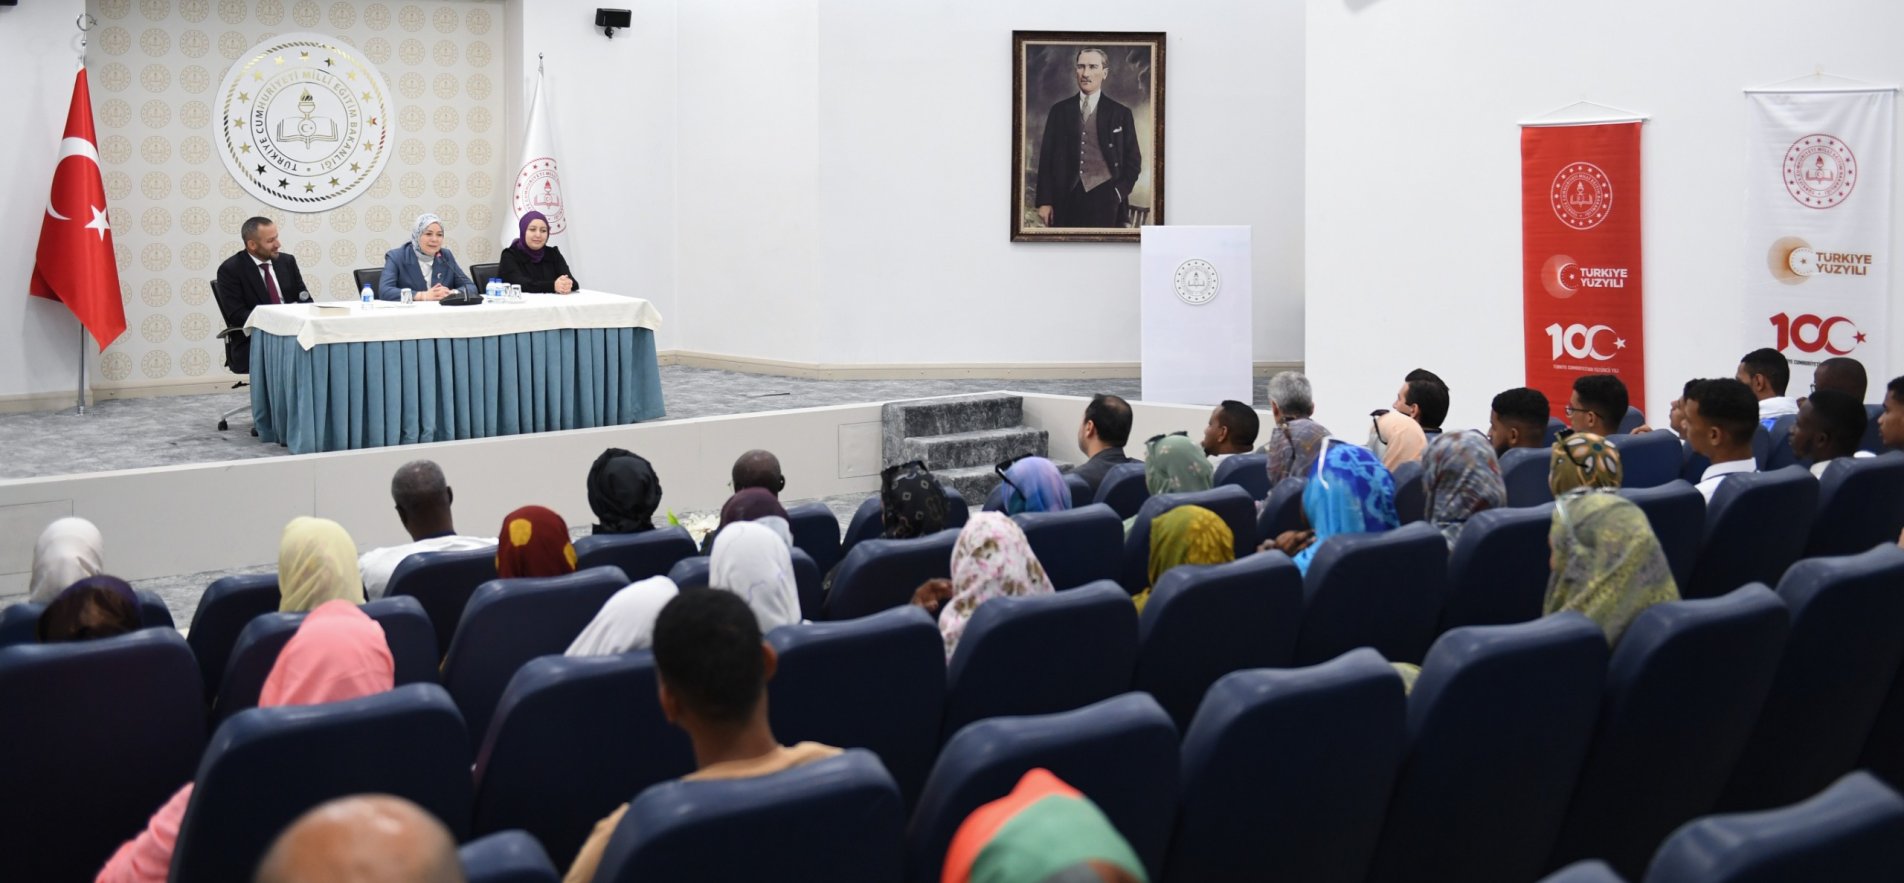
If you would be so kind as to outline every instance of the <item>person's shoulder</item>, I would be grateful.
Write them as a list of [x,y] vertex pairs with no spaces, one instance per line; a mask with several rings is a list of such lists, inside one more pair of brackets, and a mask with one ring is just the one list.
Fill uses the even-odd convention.
[[244,269],[244,261],[249,257],[249,253],[241,249],[223,261],[220,265],[220,270],[239,270]]
[[1124,114],[1130,114],[1131,110],[1129,106],[1117,101],[1106,92],[1099,97],[1100,108],[1108,108]]
[[386,251],[385,256],[386,260],[398,260],[402,258],[407,250],[411,249],[411,244],[406,242],[398,245]]

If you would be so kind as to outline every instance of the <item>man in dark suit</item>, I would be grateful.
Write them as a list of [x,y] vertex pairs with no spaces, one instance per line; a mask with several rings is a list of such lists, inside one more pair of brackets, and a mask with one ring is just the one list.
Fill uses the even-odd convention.
[[1132,110],[1103,94],[1102,87],[1108,73],[1108,51],[1092,47],[1079,50],[1074,57],[1079,94],[1057,102],[1049,110],[1040,146],[1035,202],[1041,223],[1050,227],[1122,227],[1128,198],[1143,168]]
[[[218,304],[228,328],[243,328],[254,306],[266,304],[295,303],[304,298],[307,290],[294,256],[281,253],[277,225],[267,217],[252,217],[243,224],[241,231],[245,249],[220,264],[215,281]],[[226,337],[226,366],[234,374],[248,374],[250,346],[247,334],[234,334]]]

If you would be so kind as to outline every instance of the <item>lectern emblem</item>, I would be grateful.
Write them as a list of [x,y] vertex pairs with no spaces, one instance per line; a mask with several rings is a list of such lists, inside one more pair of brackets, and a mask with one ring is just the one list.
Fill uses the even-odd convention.
[[248,49],[228,71],[219,89],[220,154],[230,174],[246,191],[267,204],[294,212],[319,212],[342,205],[364,192],[385,166],[392,149],[388,135],[390,91],[379,73],[358,50],[335,38],[316,34],[291,34],[273,38]]
[[1174,288],[1178,298],[1187,304],[1198,306],[1209,303],[1218,295],[1220,288],[1219,274],[1213,264],[1204,259],[1192,258],[1180,263],[1174,274]]

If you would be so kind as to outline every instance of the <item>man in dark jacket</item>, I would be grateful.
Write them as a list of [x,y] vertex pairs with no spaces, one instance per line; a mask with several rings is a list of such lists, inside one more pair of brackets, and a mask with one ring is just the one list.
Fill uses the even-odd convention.
[[1108,72],[1109,56],[1106,50],[1088,46],[1075,54],[1075,69],[1079,92],[1051,106],[1042,135],[1034,200],[1041,223],[1050,227],[1124,227],[1125,208],[1143,167],[1134,118],[1130,108],[1104,95],[1102,88]]
[[[252,217],[240,228],[245,249],[229,258],[218,267],[215,284],[218,304],[228,328],[243,328],[254,306],[266,304],[296,303],[307,290],[293,255],[281,253],[277,225],[267,217]],[[226,337],[226,367],[235,374],[248,374],[249,336],[241,333]]]

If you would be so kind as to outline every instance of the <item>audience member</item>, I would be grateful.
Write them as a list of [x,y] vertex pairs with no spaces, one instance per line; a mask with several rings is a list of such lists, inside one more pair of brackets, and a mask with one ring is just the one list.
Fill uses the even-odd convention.
[[940,879],[945,883],[1137,883],[1148,880],[1142,861],[1101,810],[1085,796],[1042,767],[1027,771],[1009,794],[975,809],[960,825],[950,843]]
[[358,564],[363,580],[366,597],[372,600],[383,598],[390,575],[407,556],[420,552],[468,550],[495,545],[495,539],[458,536],[452,517],[453,490],[448,486],[443,471],[434,461],[416,460],[405,464],[396,471],[391,484],[391,493],[399,519],[413,541],[407,544],[370,550],[359,557]]
[[1215,466],[1232,455],[1249,453],[1254,447],[1260,426],[1259,418],[1254,409],[1247,404],[1232,400],[1226,400],[1214,408],[1204,430],[1201,448]]
[[1419,368],[1410,373],[1399,391],[1392,410],[1414,419],[1426,436],[1439,435],[1442,431],[1442,423],[1450,406],[1449,390],[1445,384],[1431,372]]
[[[1207,490],[1213,486],[1213,469],[1197,445],[1181,433],[1154,437],[1146,442],[1146,457],[1144,461],[1145,480],[1150,497],[1168,493],[1186,493]],[[1124,521],[1124,533],[1129,534],[1135,523],[1135,516]]]
[[1442,434],[1429,444],[1423,459],[1423,486],[1428,520],[1438,528],[1452,548],[1468,520],[1477,512],[1506,506],[1506,491],[1499,463],[1486,436],[1472,430]]
[[589,504],[598,521],[593,527],[592,534],[622,534],[653,530],[653,517],[662,502],[662,487],[649,461],[636,454],[620,448],[608,448],[594,462],[586,479]]
[[1577,378],[1574,382],[1569,402],[1565,409],[1572,431],[1587,432],[1602,436],[1617,434],[1629,407],[1629,395],[1625,385],[1618,377],[1608,374],[1594,374]]
[[792,540],[790,516],[774,494],[762,487],[751,487],[735,493],[724,503],[720,511],[718,526],[704,538],[700,551],[702,555],[710,554],[716,539],[729,524],[745,521],[757,523],[779,535],[791,546]]
[[889,539],[906,539],[932,535],[946,529],[948,499],[940,483],[921,462],[912,461],[883,469],[881,475],[881,499],[882,537]]
[[1823,361],[1815,367],[1811,388],[1812,392],[1830,389],[1847,393],[1860,403],[1864,402],[1868,384],[1867,373],[1861,362],[1850,357],[1833,357]]
[[577,567],[577,557],[565,522],[556,512],[541,506],[530,505],[518,508],[504,517],[497,544],[496,570],[499,578],[552,577],[573,573]]
[[710,556],[709,587],[734,593],[744,600],[755,615],[759,631],[764,634],[784,625],[798,624],[801,620],[801,611],[788,540],[756,522],[740,521],[727,526]]
[[1078,432],[1078,446],[1088,459],[1072,471],[1086,482],[1090,494],[1094,497],[1105,475],[1115,466],[1132,461],[1124,452],[1133,422],[1132,409],[1124,399],[1114,395],[1098,394],[1088,404]]
[[1497,458],[1505,455],[1508,450],[1516,448],[1543,449],[1550,412],[1550,403],[1544,394],[1532,388],[1521,387],[1507,390],[1495,396],[1491,403],[1488,437]]
[[80,579],[60,593],[41,613],[36,624],[36,640],[41,643],[90,640],[127,634],[142,628],[140,603],[133,589],[120,578],[102,575]]
[[278,560],[279,612],[308,612],[329,601],[342,600],[356,605],[365,601],[354,541],[340,524],[328,519],[300,516],[288,523],[282,533]]
[[1579,488],[1616,490],[1622,486],[1623,478],[1622,462],[1618,448],[1596,433],[1576,432],[1559,439],[1552,447],[1549,481],[1551,491],[1556,498]]
[[1891,450],[1904,450],[1904,375],[1889,381],[1879,421],[1879,429],[1881,441],[1884,447]]
[[1797,414],[1797,402],[1786,396],[1790,375],[1789,361],[1779,351],[1769,348],[1761,348],[1744,355],[1736,370],[1736,379],[1747,387],[1757,401],[1758,420],[1768,431],[1779,417]]
[[1326,540],[1335,535],[1387,531],[1399,527],[1393,476],[1369,449],[1331,439],[1327,444],[1304,488],[1303,511],[1310,530],[1286,531],[1265,545],[1292,556],[1297,566],[1305,575],[1316,552]]
[[1814,391],[1810,397],[1800,401],[1797,416],[1789,435],[1793,453],[1800,459],[1813,461],[1810,472],[1821,479],[1833,459],[1872,455],[1859,449],[1869,422],[1867,413],[1862,403],[1851,394],[1837,389],[1823,388]]
[[331,800],[305,813],[278,835],[262,861],[253,883],[464,883],[465,879],[453,837],[444,824],[428,812],[405,798],[379,794],[363,794]]
[[1006,515],[996,512],[975,513],[962,528],[950,562],[951,579],[932,579],[916,590],[913,603],[936,615],[948,663],[951,659],[966,626],[980,605],[999,597],[1022,597],[1052,593],[1053,588],[1020,527]]
[[[312,610],[281,650],[259,694],[258,707],[305,706],[353,699],[388,691],[394,685],[394,663],[382,627],[351,603],[333,600]],[[153,815],[146,829],[120,847],[98,875],[97,883],[164,883],[168,877],[173,850],[194,786],[188,782]]]
[[1004,487],[1005,512],[1009,515],[1031,512],[1046,512],[1065,511],[1078,503],[1071,498],[1070,489],[1062,474],[1053,462],[1044,457],[1026,456],[1001,467],[998,472]]
[[1204,507],[1188,505],[1174,508],[1156,517],[1151,524],[1146,587],[1132,598],[1140,615],[1150,596],[1150,590],[1166,572],[1182,565],[1210,565],[1232,562],[1235,556],[1234,534],[1223,519]]
[[1627,627],[1647,606],[1680,599],[1666,558],[1644,511],[1618,494],[1583,490],[1561,496],[1556,503],[1550,529],[1551,573],[1542,613],[1578,611],[1596,622],[1605,632],[1609,644],[1617,644]]
[[1731,474],[1757,472],[1757,465],[1752,449],[1753,432],[1759,427],[1759,406],[1751,389],[1741,381],[1730,378],[1700,380],[1689,389],[1684,409],[1688,443],[1695,452],[1707,457],[1710,463],[1697,486],[1709,504],[1724,479]]
[[1397,411],[1379,411],[1374,416],[1367,446],[1378,457],[1385,467],[1392,471],[1407,462],[1419,461],[1426,447],[1427,437],[1418,423],[1407,415]]
[[48,603],[64,590],[78,580],[103,573],[103,538],[97,527],[84,518],[66,517],[55,520],[44,529],[35,544],[31,572],[29,602]]
[[632,583],[612,596],[566,650],[564,655],[572,657],[610,656],[651,647],[656,618],[663,607],[679,593],[676,584],[666,576],[656,576]]
[[1285,478],[1306,476],[1311,470],[1324,441],[1331,433],[1311,418],[1314,406],[1311,384],[1304,374],[1285,371],[1272,376],[1267,384],[1267,395],[1276,427],[1266,448],[1268,479],[1272,487]]
[[777,456],[767,450],[755,449],[744,453],[737,458],[732,467],[730,480],[732,489],[737,493],[752,488],[764,488],[776,497],[784,490],[786,482]]
[[[741,779],[762,776],[838,755],[839,749],[807,741],[788,748],[778,743],[769,727],[766,688],[778,662],[773,648],[763,640],[754,615],[738,597],[726,592],[690,588],[666,604],[657,620],[654,632],[654,653],[660,706],[668,720],[689,733],[698,769],[685,780]],[[568,871],[566,883],[588,883],[593,880],[605,850],[629,805],[623,804],[597,824]]]

